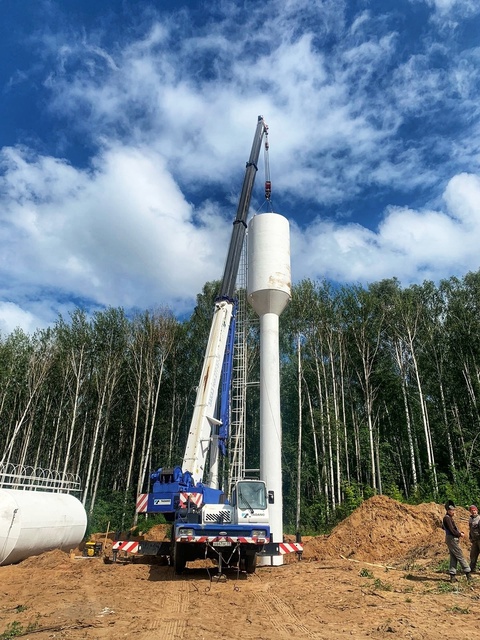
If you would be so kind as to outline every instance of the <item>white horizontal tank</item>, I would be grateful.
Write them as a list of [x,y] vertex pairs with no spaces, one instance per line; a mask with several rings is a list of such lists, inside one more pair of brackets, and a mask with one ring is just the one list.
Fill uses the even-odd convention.
[[80,501],[72,495],[40,491],[9,489],[0,489],[0,565],[13,564],[32,556],[54,549],[69,550],[79,545],[85,534],[87,523],[87,516],[84,508]]

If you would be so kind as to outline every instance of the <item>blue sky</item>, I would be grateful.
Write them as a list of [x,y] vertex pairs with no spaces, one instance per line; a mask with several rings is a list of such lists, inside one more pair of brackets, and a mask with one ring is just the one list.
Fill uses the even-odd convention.
[[[404,284],[458,276],[480,267],[480,3],[476,0],[304,0],[222,2],[49,0],[0,0],[0,332],[4,334],[18,325],[27,331],[46,326],[76,305],[92,310],[113,304],[129,310],[168,306],[178,315],[189,313],[204,283],[222,276],[229,236],[258,115],[268,122],[273,209],[291,220],[293,280],[325,278],[338,283],[368,283],[395,276]],[[264,210],[262,157],[252,201],[252,214]]]

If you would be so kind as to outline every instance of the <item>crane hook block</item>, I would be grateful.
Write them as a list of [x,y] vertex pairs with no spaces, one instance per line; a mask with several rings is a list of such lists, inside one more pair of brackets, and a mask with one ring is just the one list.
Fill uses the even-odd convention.
[[266,181],[265,184],[265,197],[268,201],[270,199],[271,193],[271,181]]

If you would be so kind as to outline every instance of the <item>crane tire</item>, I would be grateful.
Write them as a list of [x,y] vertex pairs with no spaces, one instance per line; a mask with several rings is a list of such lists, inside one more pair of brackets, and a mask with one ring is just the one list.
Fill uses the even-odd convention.
[[255,573],[257,560],[257,554],[255,553],[253,554],[247,554],[245,557],[245,570],[247,574],[251,574]]
[[183,544],[179,543],[175,543],[174,546],[173,560],[174,570],[176,574],[181,574],[184,570],[186,566],[186,551]]

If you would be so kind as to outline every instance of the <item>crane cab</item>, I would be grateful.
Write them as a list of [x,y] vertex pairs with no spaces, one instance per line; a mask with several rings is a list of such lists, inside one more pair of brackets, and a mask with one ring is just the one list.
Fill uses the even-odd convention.
[[235,520],[239,523],[268,523],[269,519],[268,514],[268,503],[266,486],[264,482],[260,480],[239,480],[236,484],[232,494],[231,504],[235,511]]

